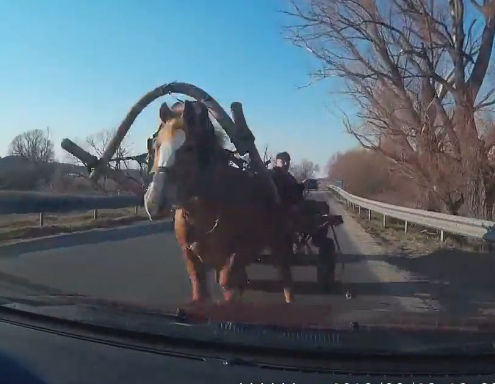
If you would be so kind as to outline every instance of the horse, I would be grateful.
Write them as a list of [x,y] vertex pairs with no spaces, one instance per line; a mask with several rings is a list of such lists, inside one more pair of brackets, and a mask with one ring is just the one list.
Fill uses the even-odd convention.
[[175,207],[175,234],[183,256],[192,286],[192,302],[208,301],[209,297],[206,281],[207,268],[214,268],[226,302],[234,300],[236,291],[241,295],[247,284],[246,266],[258,258],[262,251],[270,249],[283,286],[285,302],[293,302],[292,276],[289,262],[293,244],[288,239],[284,214],[260,176],[230,165],[228,156],[218,140],[206,106],[198,101],[186,101],[169,108],[165,102],[160,108],[160,124],[152,151],[153,163],[153,178],[145,194],[145,207],[151,220]]

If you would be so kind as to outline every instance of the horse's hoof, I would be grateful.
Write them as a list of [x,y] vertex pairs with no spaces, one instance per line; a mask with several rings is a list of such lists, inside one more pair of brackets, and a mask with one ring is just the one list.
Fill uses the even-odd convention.
[[286,289],[284,289],[284,294],[285,302],[289,304],[294,302],[294,298],[293,294],[290,290]]
[[235,291],[233,290],[224,290],[223,294],[225,302],[233,302],[235,299]]
[[209,301],[209,297],[203,296],[193,296],[192,299],[192,304],[203,304]]

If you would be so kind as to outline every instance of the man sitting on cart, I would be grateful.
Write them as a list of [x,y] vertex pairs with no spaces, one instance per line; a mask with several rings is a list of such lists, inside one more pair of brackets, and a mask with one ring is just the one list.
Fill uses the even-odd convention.
[[318,249],[319,263],[324,267],[319,269],[324,276],[319,277],[319,281],[329,283],[334,282],[335,264],[335,248],[333,240],[327,236],[330,223],[329,208],[326,202],[310,200],[305,200],[303,196],[304,185],[298,182],[289,171],[291,159],[287,152],[281,152],[276,155],[275,164],[271,171],[272,177],[277,188],[280,197],[282,208],[287,216],[288,228],[284,228],[288,233],[288,242],[297,244],[298,240],[310,239],[312,244]]
[[279,193],[281,204],[286,208],[290,209],[290,207],[299,203],[303,200],[303,195],[304,185],[298,182],[289,171],[291,159],[289,154],[286,151],[276,154],[275,165],[271,171],[273,179]]

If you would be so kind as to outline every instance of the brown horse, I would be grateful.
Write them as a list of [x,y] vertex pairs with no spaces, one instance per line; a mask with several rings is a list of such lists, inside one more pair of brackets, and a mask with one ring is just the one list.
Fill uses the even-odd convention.
[[284,289],[285,302],[293,301],[291,270],[289,264],[292,246],[287,239],[286,225],[279,205],[277,205],[260,177],[229,165],[225,150],[218,143],[206,106],[200,102],[186,102],[171,109],[164,103],[160,109],[161,122],[154,147],[153,179],[145,195],[145,207],[151,219],[175,205],[175,233],[182,252],[191,281],[193,302],[205,300],[209,297],[206,282],[206,268],[215,268],[218,282],[223,289],[225,301],[233,300],[235,288],[243,289],[247,282],[245,267],[265,249],[270,249],[279,270]]

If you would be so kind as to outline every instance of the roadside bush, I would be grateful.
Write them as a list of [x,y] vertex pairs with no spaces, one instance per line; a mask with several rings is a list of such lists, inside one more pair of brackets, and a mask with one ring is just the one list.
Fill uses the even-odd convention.
[[328,173],[330,181],[342,180],[344,184],[344,189],[349,192],[356,195],[393,204],[418,208],[427,208],[424,199],[421,195],[420,190],[414,181],[401,174],[391,161],[379,153],[363,149],[354,149],[343,153],[339,153],[335,155],[329,160],[328,169]]

